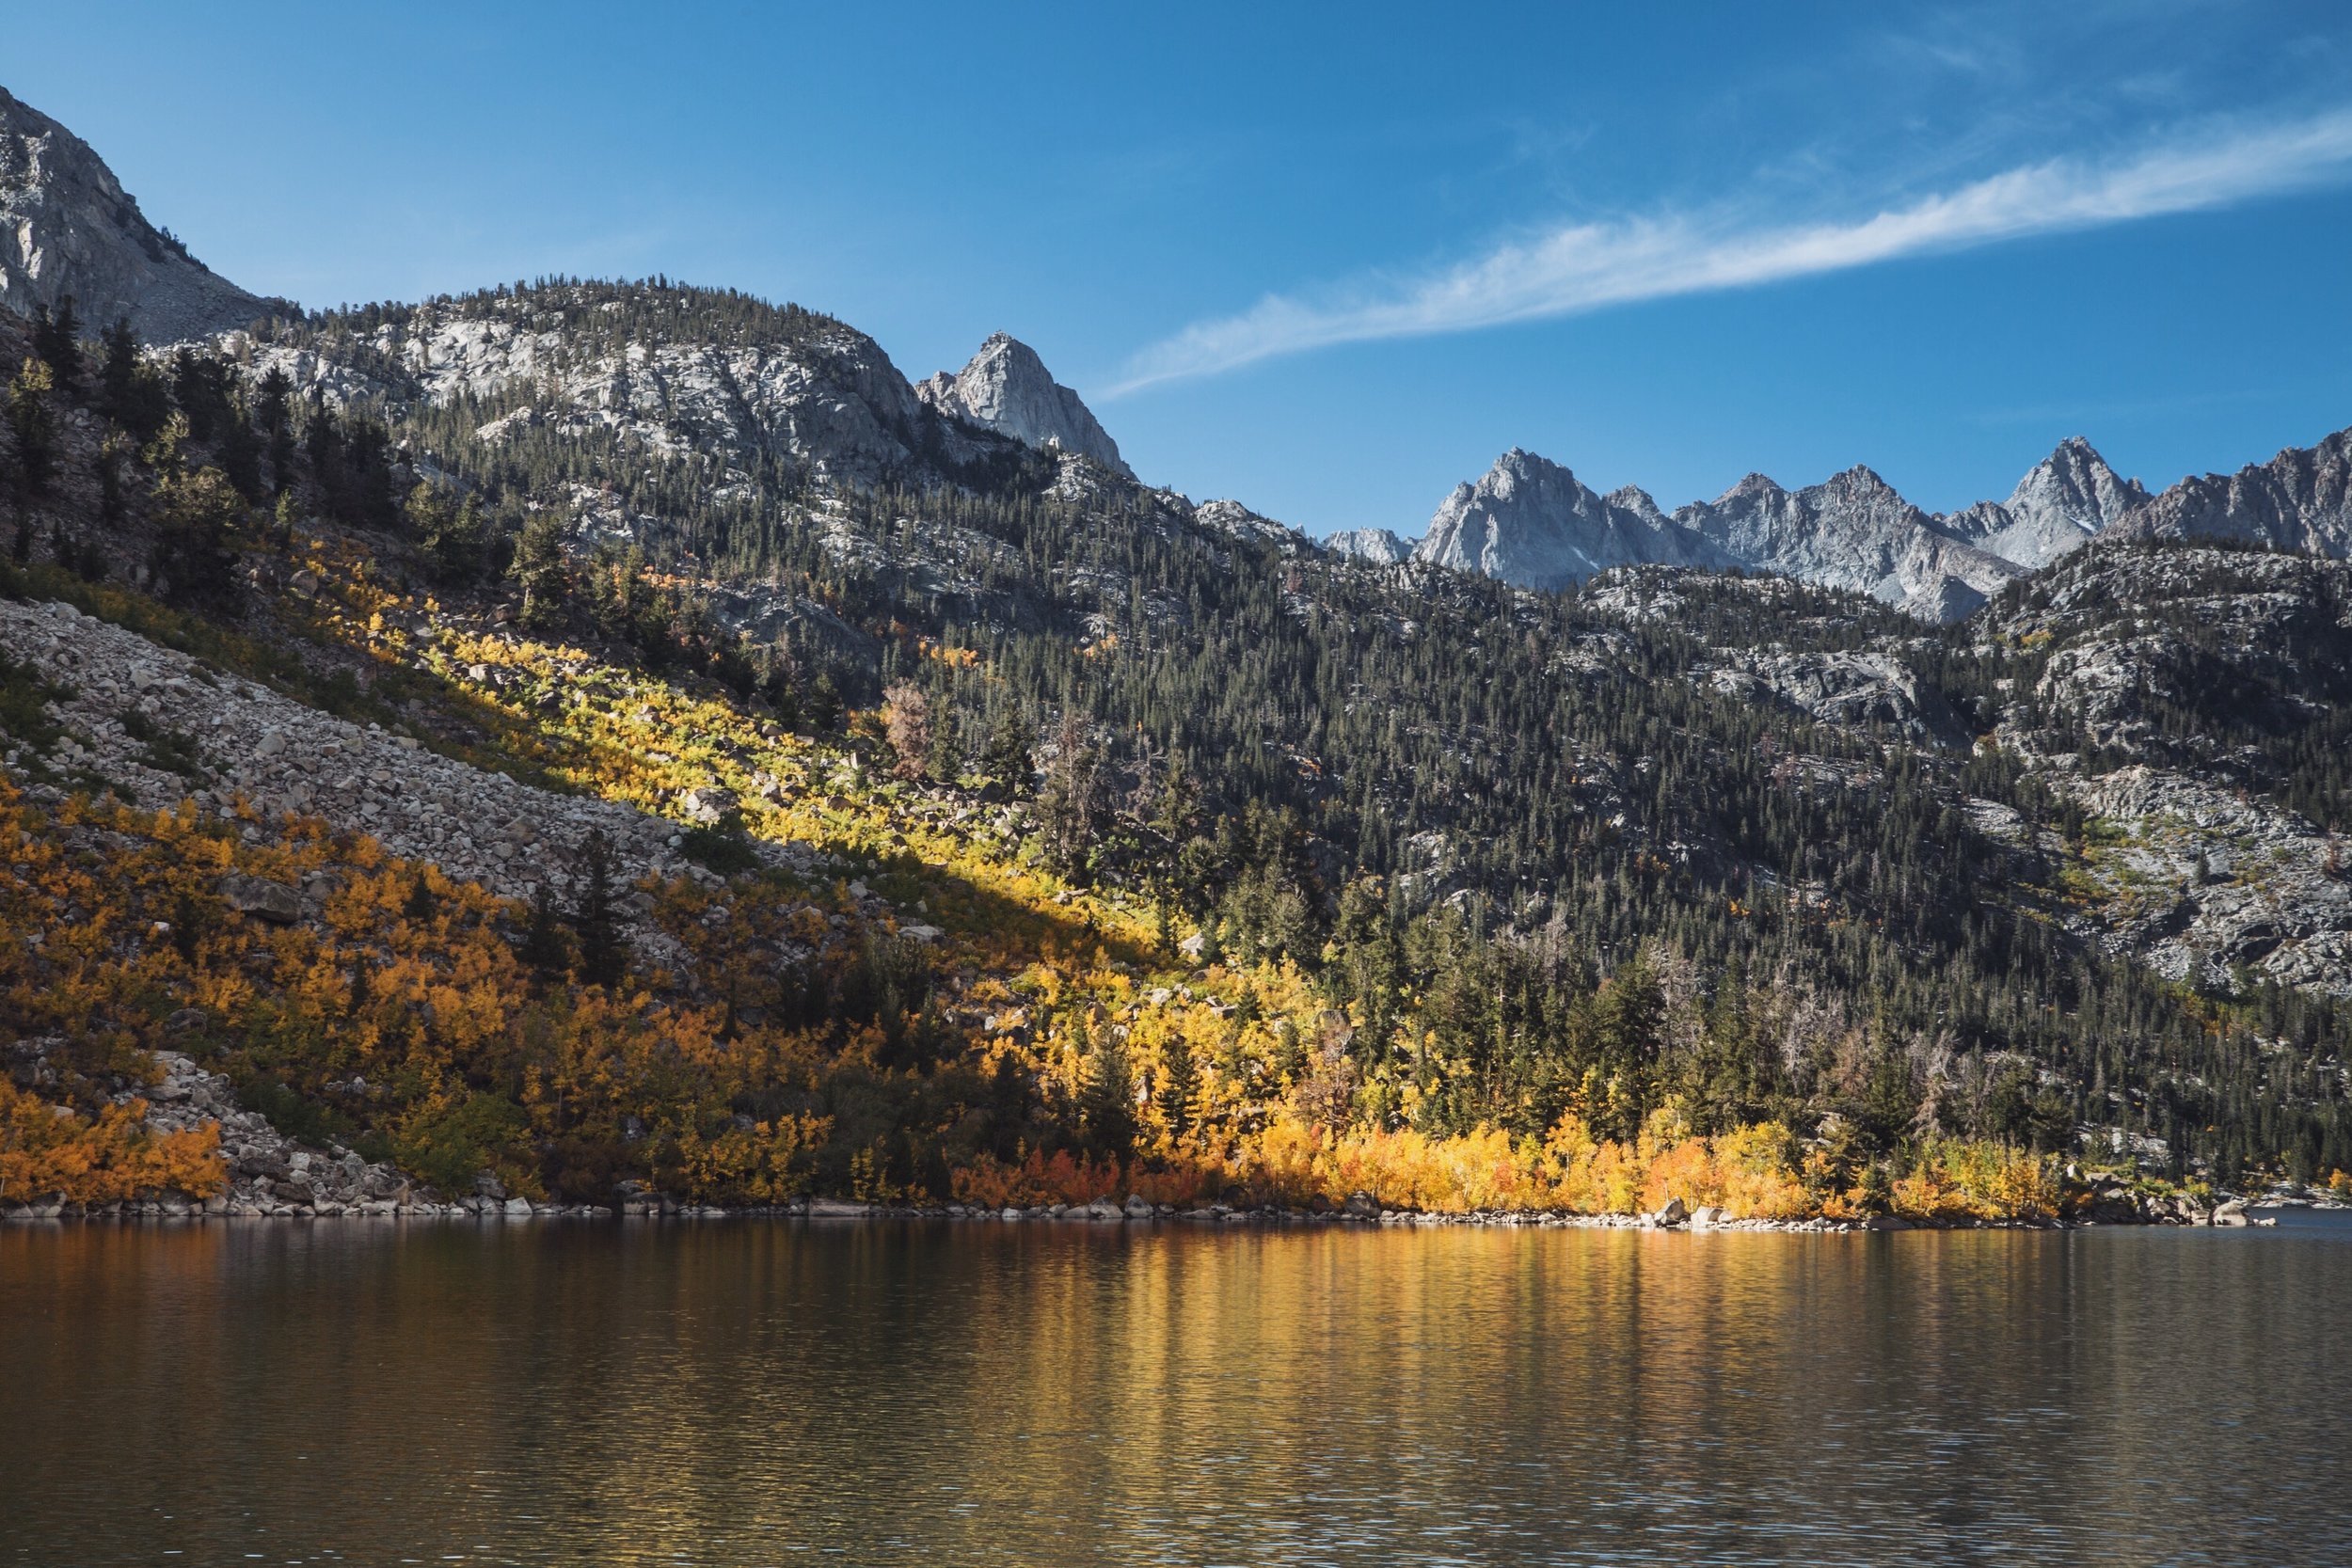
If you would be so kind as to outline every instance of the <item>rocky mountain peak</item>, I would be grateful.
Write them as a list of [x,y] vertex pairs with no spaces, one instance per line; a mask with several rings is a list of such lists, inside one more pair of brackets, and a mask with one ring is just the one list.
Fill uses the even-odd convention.
[[1478,572],[1527,586],[1556,588],[1585,580],[1600,571],[1624,564],[1728,565],[1729,561],[1661,514],[1645,495],[1633,491],[1643,505],[1629,504],[1624,490],[1606,499],[1586,486],[1566,467],[1516,446],[1503,452],[1475,484],[1459,484],[1435,514],[1428,532],[1413,552],[1416,560]]
[[1875,501],[1891,500],[1899,504],[1908,505],[1891,484],[1867,466],[1857,464],[1824,482],[1824,487],[1850,498]]
[[1609,505],[1637,515],[1656,526],[1666,526],[1668,519],[1654,499],[1638,485],[1626,484],[1609,493],[1603,499]]
[[1039,356],[1029,346],[1000,331],[991,336],[960,372],[940,372],[915,387],[916,397],[938,410],[1039,448],[1050,447],[1084,455],[1122,475],[1133,476],[1115,444],[1074,390],[1055,381]]
[[2120,477],[2086,438],[2072,436],[2023,477],[2004,506],[2017,523],[2063,522],[2084,537],[2101,531],[2150,497],[2137,481]]
[[143,337],[156,342],[202,337],[289,308],[282,302],[266,301],[218,277],[195,260],[176,239],[150,223],[103,161],[79,136],[0,88],[0,303],[25,316],[72,297],[78,317],[92,329],[123,318]]
[[1411,558],[1414,545],[1391,530],[1378,527],[1337,531],[1324,539],[1324,547],[1334,554],[1383,565],[1397,565]]

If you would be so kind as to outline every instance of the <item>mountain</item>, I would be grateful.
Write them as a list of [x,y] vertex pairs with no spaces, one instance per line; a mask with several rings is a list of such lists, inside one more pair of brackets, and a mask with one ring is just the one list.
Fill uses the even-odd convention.
[[175,237],[151,224],[102,159],[82,139],[0,87],[0,302],[26,316],[40,307],[55,310],[70,295],[82,323],[92,331],[124,318],[150,342],[199,338],[287,308],[284,302],[264,300],[218,277],[196,261]]
[[[832,317],[714,288],[568,280],[277,320],[23,394],[0,436],[13,501],[0,579],[0,804],[21,832],[0,895],[0,1127],[102,1135],[176,1053],[345,1172],[319,1180],[240,1132],[230,1202],[287,1213],[433,1188],[437,1202],[779,1203],[805,1192],[996,1208],[1113,1191],[1493,1206],[1516,1200],[1408,1185],[1394,1150],[1427,1140],[1426,1171],[1485,1169],[1535,1148],[1697,1169],[1736,1135],[1804,1213],[1916,1203],[1930,1220],[2021,1212],[1941,1162],[2043,1180],[2095,1159],[2184,1179],[2352,1170],[2352,895],[2332,829],[2352,820],[2352,587],[2343,563],[2122,534],[2146,505],[2030,576],[1857,469],[1793,493],[1757,477],[1677,516],[1521,451],[1454,495],[1412,570],[1368,571],[1231,499],[1194,503],[1058,445],[1038,448],[920,397],[871,339]],[[2044,523],[2102,490],[2088,459],[2020,489]],[[0,365],[38,351],[23,321],[0,311]]]
[[1413,559],[1458,570],[1477,572],[1522,586],[1554,590],[1573,585],[1614,565],[1649,564],[1726,567],[1737,563],[1732,557],[1664,516],[1645,494],[1629,487],[1603,499],[1582,483],[1565,467],[1515,447],[1504,452],[1477,483],[1460,484],[1439,507],[1425,536],[1413,550]]
[[2122,479],[2083,437],[2067,438],[2055,451],[2022,478],[2006,503],[1982,502],[1937,520],[1941,530],[2016,564],[2034,570],[2045,566],[2107,529],[2150,497],[2137,480]]
[[[1751,474],[1712,502],[1692,503],[1665,517],[1646,494],[1629,485],[1603,499],[1576,482],[1565,467],[1514,448],[1478,483],[1459,485],[1439,508],[1415,557],[1524,585],[1555,590],[1617,567],[1659,563],[1775,573],[1867,594],[1930,623],[1949,624],[1972,612],[2009,581],[2063,556],[2149,499],[2137,482],[2120,478],[2087,442],[2075,436],[2025,476],[2006,503],[1981,502],[1950,515],[1932,515],[1911,504],[1870,469],[1859,466],[1821,483],[1790,492],[1761,474]],[[1329,547],[1359,554],[1359,541],[1352,536]]]
[[654,454],[715,462],[739,475],[772,464],[808,483],[861,486],[953,483],[990,464],[1026,461],[1017,444],[926,404],[875,341],[828,315],[726,293],[643,284],[553,284],[273,322],[259,333],[232,332],[224,344],[250,380],[281,371],[300,394],[315,390],[333,407],[379,409],[400,419],[441,409],[474,441],[509,448],[551,441],[635,446]]
[[2265,464],[2249,466],[2233,474],[2185,478],[2134,512],[2122,523],[2122,531],[2133,537],[2157,539],[2206,539],[2255,545],[2339,559],[2352,555],[2352,428],[2330,435],[2310,449],[2286,449]]
[[915,395],[928,406],[1039,449],[1054,449],[1084,455],[1122,476],[1133,477],[1117,446],[1074,390],[1055,381],[1034,350],[1002,332],[992,335],[960,372],[940,372],[915,387]]
[[1761,474],[1751,474],[1711,503],[1696,503],[1677,510],[1675,520],[1746,567],[1864,594],[1937,620],[1952,620],[1955,608],[1964,614],[2022,572],[2021,568],[1941,532],[1933,521],[1867,467],[1858,466],[1818,484],[1788,492]]
[[1414,545],[1391,530],[1375,528],[1337,531],[1322,539],[1323,547],[1334,554],[1383,565],[1398,564],[1411,559]]

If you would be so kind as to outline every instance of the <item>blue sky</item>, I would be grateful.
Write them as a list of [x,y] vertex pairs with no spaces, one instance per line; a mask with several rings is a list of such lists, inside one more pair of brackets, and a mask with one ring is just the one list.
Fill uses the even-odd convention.
[[1146,8],[111,5],[87,1],[13,16],[0,83],[91,140],[150,213],[235,281],[314,305],[428,294],[547,273],[666,274],[825,309],[874,335],[911,377],[960,364],[992,329],[1013,331],[1086,394],[1140,474],[1201,499],[1227,494],[1311,531],[1381,525],[1417,533],[1447,489],[1516,444],[1565,462],[1599,489],[1638,482],[1671,508],[1760,469],[1793,486],[1863,461],[1931,509],[2000,495],[2059,438],[2079,433],[2152,484],[2260,459],[2352,422],[2352,6],[2148,0],[2134,5],[1537,7],[1216,6]]

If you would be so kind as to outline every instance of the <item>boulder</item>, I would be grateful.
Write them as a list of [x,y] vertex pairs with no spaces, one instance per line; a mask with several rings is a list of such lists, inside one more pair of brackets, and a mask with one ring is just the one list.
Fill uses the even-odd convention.
[[1125,1217],[1130,1220],[1149,1220],[1154,1217],[1154,1207],[1138,1195],[1130,1194],[1122,1207]]
[[2242,1199],[2232,1199],[2218,1205],[2211,1212],[2210,1224],[2218,1227],[2246,1227],[2249,1223],[2246,1202]]
[[1703,1205],[1693,1212],[1691,1220],[1691,1226],[1693,1230],[1710,1230],[1727,1224],[1731,1217],[1727,1210],[1716,1205]]
[[1661,1227],[1671,1227],[1683,1224],[1689,1217],[1689,1212],[1681,1197],[1672,1197],[1654,1214],[1654,1223]]
[[680,808],[687,820],[699,826],[717,826],[739,807],[739,799],[732,792],[719,787],[702,787],[688,790],[680,800]]
[[221,896],[232,910],[275,924],[291,924],[300,919],[303,910],[301,896],[295,889],[262,879],[239,874],[230,874],[221,883]]

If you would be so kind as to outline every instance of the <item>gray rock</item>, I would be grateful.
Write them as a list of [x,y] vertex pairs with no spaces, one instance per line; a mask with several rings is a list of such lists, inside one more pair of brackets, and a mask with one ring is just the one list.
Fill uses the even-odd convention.
[[40,306],[55,309],[69,294],[84,325],[92,331],[123,317],[150,342],[199,338],[288,307],[252,295],[211,272],[149,222],[103,160],[72,132],[0,89],[0,304],[28,316]]
[[1133,477],[1116,445],[1073,389],[1056,383],[1035,352],[1004,333],[991,336],[959,373],[942,372],[914,387],[915,397],[935,409],[1033,447],[1049,448],[1085,456],[1123,476]]
[[1645,494],[1628,488],[1604,499],[1581,483],[1568,468],[1515,447],[1502,454],[1477,483],[1460,484],[1439,507],[1413,555],[1415,560],[1454,569],[1477,572],[1529,588],[1558,589],[1580,583],[1607,569],[1631,564],[1666,564],[1722,568],[1738,564],[1735,558],[1695,532],[1665,517]]
[[221,896],[231,909],[273,924],[293,924],[303,917],[303,903],[299,891],[276,882],[242,874],[233,873],[224,877],[221,885]]
[[1359,529],[1334,532],[1323,540],[1323,547],[1331,553],[1378,565],[1398,565],[1412,558],[1413,546],[1392,531],[1386,529]]

